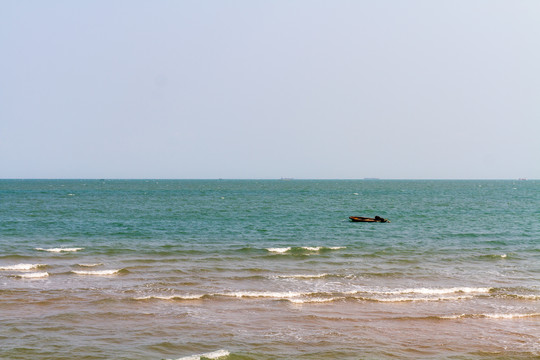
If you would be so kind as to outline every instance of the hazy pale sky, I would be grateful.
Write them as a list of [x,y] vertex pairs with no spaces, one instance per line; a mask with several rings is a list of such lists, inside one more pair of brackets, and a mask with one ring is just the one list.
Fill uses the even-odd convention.
[[493,179],[540,178],[540,1],[507,0],[389,1],[382,0],[182,1],[93,0],[81,1],[0,0],[0,178],[365,178]]

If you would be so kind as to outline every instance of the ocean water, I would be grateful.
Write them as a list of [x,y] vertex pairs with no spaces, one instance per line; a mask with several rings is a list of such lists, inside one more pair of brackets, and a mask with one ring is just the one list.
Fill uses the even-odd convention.
[[[472,359],[540,359],[540,181],[530,181],[233,180],[0,180],[0,359]],[[386,217],[391,223],[354,223],[347,220],[350,215]]]

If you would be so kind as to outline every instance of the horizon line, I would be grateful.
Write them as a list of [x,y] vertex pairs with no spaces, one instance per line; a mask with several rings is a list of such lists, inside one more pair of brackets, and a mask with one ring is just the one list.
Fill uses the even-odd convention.
[[0,178],[0,180],[99,180],[141,180],[145,181],[150,180],[193,180],[203,180],[207,181],[212,180],[246,180],[244,181],[255,180],[257,181],[262,180],[290,181],[300,180],[301,181],[313,181],[311,180],[330,181],[334,180],[337,181],[419,181],[500,181],[534,181],[539,179],[519,178],[379,178],[375,177],[355,178],[297,178],[291,177],[269,178],[150,178],[127,178],[101,177],[79,178],[64,177],[54,178],[39,177],[23,178],[12,178]]

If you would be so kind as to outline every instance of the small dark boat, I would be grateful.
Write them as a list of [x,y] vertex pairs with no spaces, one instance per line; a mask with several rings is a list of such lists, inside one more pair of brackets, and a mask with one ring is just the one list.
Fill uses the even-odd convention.
[[391,222],[387,219],[385,219],[378,216],[376,216],[373,218],[366,217],[350,216],[349,219],[353,222],[380,222],[384,223],[387,222]]

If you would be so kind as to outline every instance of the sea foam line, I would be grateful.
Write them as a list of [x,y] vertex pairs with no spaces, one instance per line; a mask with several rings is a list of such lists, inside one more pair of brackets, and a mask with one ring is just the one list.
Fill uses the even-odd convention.
[[102,270],[90,271],[86,271],[72,270],[71,272],[78,275],[88,275],[103,276],[114,275],[123,269],[113,269],[111,270]]
[[402,296],[383,297],[389,293],[378,292],[374,293],[352,291],[348,292],[298,292],[292,291],[284,292],[262,291],[232,291],[230,292],[222,292],[193,295],[151,295],[135,298],[135,300],[146,300],[150,299],[169,300],[193,300],[219,298],[254,299],[260,299],[285,300],[294,303],[318,303],[349,300],[383,302],[418,302],[441,301],[461,300],[474,298],[474,294],[453,294],[449,296],[444,293],[433,296],[405,296],[408,294],[401,294]]
[[304,296],[310,293],[290,292],[279,292],[257,291],[239,291],[241,292],[220,293],[212,294],[218,296],[230,297],[243,298],[272,298],[285,299]]
[[21,263],[19,264],[6,266],[2,266],[1,265],[0,270],[8,270],[23,271],[35,269],[40,267],[44,267],[48,265],[44,264],[27,264]]
[[460,293],[488,293],[494,289],[490,287],[453,287],[451,288],[411,288],[398,290],[386,291],[367,291],[367,292],[375,294],[389,295],[412,294],[435,295],[449,294]]
[[540,313],[506,313],[508,314],[502,313],[486,313],[484,314],[466,314],[456,315],[444,316],[440,316],[441,319],[454,319],[473,318],[496,319],[514,319],[521,318],[536,317],[540,317]]
[[423,302],[442,301],[461,300],[468,299],[472,299],[474,296],[443,296],[441,297],[405,297],[383,298],[364,298],[364,300],[368,300],[378,302]]
[[329,276],[329,274],[325,273],[321,274],[311,275],[307,274],[287,275],[277,275],[276,278],[287,279],[291,278],[294,279],[304,279],[321,278]]
[[267,248],[266,250],[270,252],[279,253],[284,253],[289,251],[293,248],[289,247],[285,247],[287,248]]
[[166,295],[168,296],[162,295],[148,295],[150,296],[137,297],[133,299],[138,300],[147,300],[151,299],[168,300],[196,300],[201,299],[206,295]]
[[49,276],[49,273],[47,272],[33,272],[35,273],[31,273],[21,274],[15,275],[15,277],[24,278],[29,278],[33,279],[38,278],[44,278]]
[[341,300],[344,298],[342,297],[337,297],[339,298],[332,297],[330,298],[310,298],[306,299],[290,298],[285,299],[289,301],[292,303],[296,304],[313,303],[321,303],[332,302],[337,300]]
[[276,292],[254,291],[241,291],[237,292],[227,292],[192,295],[151,295],[133,298],[136,300],[147,300],[151,299],[168,300],[195,300],[214,297],[245,298],[267,298],[283,300],[289,300],[292,298],[296,298],[313,294],[314,293],[286,292]]
[[83,248],[51,248],[47,249],[43,248],[35,248],[35,250],[42,251],[58,253],[65,252],[75,252],[85,249]]
[[480,294],[486,294],[491,292],[494,288],[482,287],[454,287],[450,288],[413,288],[390,290],[383,290],[369,289],[346,292],[350,297],[368,301],[387,302],[416,302],[439,301],[446,301],[471,299]]
[[92,263],[90,264],[77,264],[78,266],[83,267],[95,267],[103,265],[103,263]]
[[[322,250],[337,250],[347,248],[342,246],[326,247],[322,246],[314,247],[304,246],[302,247],[298,247],[298,249],[300,249],[312,252],[318,252]],[[290,251],[294,248],[292,247],[284,247],[280,248],[266,248],[267,251],[282,254]]]
[[230,352],[222,349],[217,351],[206,353],[188,356],[177,359],[178,360],[201,360],[201,358],[213,359],[217,359],[223,357],[229,356]]
[[330,247],[324,247],[321,246],[317,247],[301,247],[301,248],[306,250],[311,251],[329,250],[337,250],[347,248],[345,247],[340,246]]

